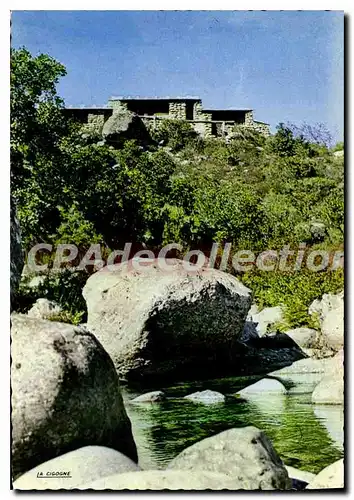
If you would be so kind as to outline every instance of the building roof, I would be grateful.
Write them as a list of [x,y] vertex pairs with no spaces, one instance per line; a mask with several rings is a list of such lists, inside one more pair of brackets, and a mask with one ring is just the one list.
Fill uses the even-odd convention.
[[162,101],[160,100],[175,101],[187,101],[185,100],[201,101],[201,98],[196,96],[161,96],[163,97],[155,96],[150,96],[152,97],[144,96],[113,96],[108,100],[112,101],[117,100],[123,101],[142,100],[157,100]]
[[247,108],[225,108],[227,109],[223,108],[219,109],[220,108],[209,108],[207,109],[203,108],[203,112],[229,112],[246,111],[253,111],[253,109]]

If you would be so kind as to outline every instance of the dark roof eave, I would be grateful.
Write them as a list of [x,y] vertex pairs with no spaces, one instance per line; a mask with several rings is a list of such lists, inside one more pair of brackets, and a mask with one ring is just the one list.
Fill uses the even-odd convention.
[[266,125],[270,126],[270,124],[269,123],[257,120],[254,120],[254,123],[257,123]]
[[124,102],[131,101],[181,101],[201,101],[200,97],[193,96],[179,97],[172,97],[174,96],[168,97],[118,97],[114,96],[109,98],[109,101],[120,101]]
[[236,112],[242,112],[253,111],[253,109],[244,108],[240,108],[236,109],[237,108],[233,109],[203,109],[203,112],[231,112],[229,113]]

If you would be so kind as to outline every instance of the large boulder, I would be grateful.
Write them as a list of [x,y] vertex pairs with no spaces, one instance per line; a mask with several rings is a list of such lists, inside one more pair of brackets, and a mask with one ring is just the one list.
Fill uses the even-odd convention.
[[206,390],[202,391],[199,391],[186,396],[183,398],[189,400],[196,403],[209,404],[224,403],[225,401],[225,396],[222,394],[218,392],[210,390]]
[[47,319],[55,318],[57,316],[63,311],[60,305],[54,301],[51,301],[45,298],[39,298],[28,312],[28,316],[32,317],[32,318]]
[[181,452],[168,466],[168,470],[206,471],[222,473],[228,475],[237,482],[237,489],[254,490],[286,490],[291,488],[291,482],[283,464],[266,435],[255,427],[247,427],[243,428],[234,428],[198,442]]
[[326,375],[315,388],[312,394],[312,403],[316,404],[343,405],[344,403],[344,381],[343,374],[339,373]]
[[224,474],[214,472],[198,470],[199,471],[157,470],[147,470],[149,471],[132,472],[120,474],[116,474],[81,486],[79,489],[107,490],[185,490],[189,491],[194,490],[234,490],[238,489],[238,481]]
[[312,315],[316,314],[320,321],[322,335],[324,344],[332,349],[337,351],[343,348],[344,342],[344,292],[340,292],[339,294],[324,294],[321,300],[317,299],[309,306],[309,314]]
[[20,226],[17,218],[15,205],[11,198],[10,213],[10,291],[11,307],[13,303],[21,278],[23,268],[24,264],[24,256],[22,248]]
[[198,270],[186,269],[186,262],[175,259],[157,259],[145,265],[142,261],[130,261],[122,263],[115,271],[104,268],[90,277],[85,285],[83,293],[88,309],[88,327],[97,337],[110,355],[120,375],[128,379],[145,379],[150,376],[199,377],[222,373],[234,365],[232,355],[242,331],[247,313],[251,303],[251,292],[235,278],[227,273],[208,268]]
[[21,474],[46,461],[78,448],[89,445],[107,446],[121,452],[133,460],[137,460],[136,448],[132,435],[130,422],[126,414],[120,391],[118,377],[111,360],[96,338],[91,333],[73,325],[31,318],[26,315],[13,314],[11,336],[12,432],[12,465],[14,478]]
[[345,460],[341,459],[322,470],[308,485],[305,489],[313,489],[317,490],[326,489],[339,489],[344,488],[344,461]]
[[255,383],[248,386],[237,393],[240,397],[245,398],[251,397],[255,395],[272,394],[285,394],[287,393],[286,389],[281,382],[275,379],[265,378]]
[[294,341],[295,341],[298,346],[302,348],[315,348],[317,344],[316,341],[317,341],[318,333],[316,330],[309,328],[298,328],[289,330],[284,333],[288,336]]
[[118,473],[122,473],[140,470],[140,467],[134,462],[119,452],[102,446],[87,446],[60,456],[41,464],[19,477],[13,484],[14,490],[44,490],[73,489],[85,483]]
[[333,357],[322,361],[326,361],[325,366],[324,376],[314,390],[312,397],[312,402],[315,404],[344,404],[344,353],[342,349]]
[[321,329],[323,337],[326,342],[328,346],[336,350],[343,348],[344,342],[344,300],[340,306],[335,309],[330,310],[325,316],[322,321]]
[[102,134],[103,138],[106,142],[118,145],[129,139],[134,139],[140,142],[147,143],[151,142],[150,136],[141,118],[136,114],[122,107],[118,107],[114,109],[112,114],[108,120],[103,124]]
[[334,362],[329,360],[334,359],[332,358],[320,359],[307,358],[298,360],[291,365],[283,368],[279,370],[273,371],[270,375],[278,378],[283,376],[295,374],[318,373],[324,374],[326,372],[326,368]]

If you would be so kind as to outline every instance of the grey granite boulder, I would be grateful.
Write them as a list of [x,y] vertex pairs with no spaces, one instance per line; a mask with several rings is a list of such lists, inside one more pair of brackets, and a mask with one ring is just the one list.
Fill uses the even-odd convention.
[[126,414],[121,395],[118,378],[111,359],[94,336],[86,330],[67,324],[31,318],[26,315],[12,314],[11,342],[12,430],[12,464],[14,480],[19,475],[46,461],[73,450],[89,445],[107,446],[121,452],[132,460],[137,461],[136,447],[132,435],[130,422]]
[[134,139],[138,141],[147,143],[152,142],[150,135],[141,119],[138,115],[127,110],[121,107],[118,107],[113,110],[113,113],[103,125],[102,136],[105,142],[109,144],[120,144],[129,139]]
[[153,391],[141,395],[137,397],[130,401],[130,403],[146,403],[151,402],[149,403],[158,402],[165,400],[166,398],[165,394],[161,391]]
[[60,314],[62,310],[61,306],[54,301],[51,301],[45,298],[39,298],[28,312],[27,315],[33,318],[46,319],[50,319],[55,317]]
[[268,329],[278,322],[282,321],[283,317],[283,311],[281,306],[277,306],[275,307],[267,307],[259,312],[254,312],[249,319],[258,324],[257,325],[257,330],[259,335],[261,336],[267,333]]
[[291,481],[283,464],[266,435],[255,427],[244,427],[231,429],[198,442],[181,452],[168,466],[168,470],[207,471],[225,474],[237,482],[237,489],[254,490],[286,490],[291,488]]
[[211,268],[194,269],[186,269],[186,263],[176,259],[157,259],[149,262],[145,259],[140,261],[129,261],[122,264],[115,270],[104,268],[90,277],[85,285],[83,293],[88,309],[88,327],[96,336],[110,355],[119,374],[125,378],[145,380],[148,376],[163,377],[186,378],[192,376],[210,376],[212,371],[223,371],[232,366],[232,350],[241,335],[247,313],[251,303],[251,293],[242,283],[229,274]]
[[[45,490],[72,489],[90,481],[94,481],[107,476],[114,474],[140,470],[140,467],[134,462],[116,450],[100,446],[87,446],[57,457],[39,465],[21,476],[14,482],[13,486],[15,490]],[[65,475],[52,475],[56,473],[65,473]],[[48,478],[47,473],[51,474]]]
[[22,249],[21,234],[20,226],[17,218],[16,209],[13,201],[11,198],[10,215],[10,295],[11,303],[12,305],[20,282],[23,269],[24,265],[24,254]]
[[261,394],[261,395],[272,394],[276,393],[277,394],[286,394],[286,389],[280,381],[273,379],[265,378],[253,384],[248,386],[237,393],[240,397],[246,398]]
[[328,489],[340,489],[344,488],[344,461],[345,460],[341,459],[322,470],[308,485],[305,489],[313,489],[317,490]]
[[310,305],[309,310],[310,315],[316,314],[319,317],[324,344],[337,351],[343,348],[344,342],[344,293],[343,291],[337,294],[324,294],[321,299],[322,300],[317,299]]
[[316,346],[317,336],[318,338],[318,333],[316,330],[309,328],[297,328],[295,329],[289,330],[285,332],[289,337],[293,340],[302,348],[312,348]]
[[205,391],[196,392],[186,396],[183,398],[189,400],[196,403],[208,404],[212,404],[221,403],[225,402],[225,396],[222,394],[218,392],[210,390],[203,390]]
[[116,474],[81,486],[79,489],[107,490],[185,490],[189,491],[198,490],[234,490],[238,489],[238,481],[227,475],[214,472],[200,470],[196,471],[176,470],[147,470],[149,471],[132,472],[120,474]]
[[344,379],[343,374],[338,373],[336,374],[330,374],[324,377],[320,382],[315,388],[312,394],[312,403],[317,404],[340,405],[344,405]]

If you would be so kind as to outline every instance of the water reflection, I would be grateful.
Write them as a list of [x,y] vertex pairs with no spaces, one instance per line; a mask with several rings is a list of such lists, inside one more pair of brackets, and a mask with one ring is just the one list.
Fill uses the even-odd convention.
[[[144,468],[163,468],[181,451],[199,440],[233,427],[243,427],[247,425],[253,425],[264,431],[272,441],[275,448],[285,463],[294,467],[316,473],[343,456],[343,407],[319,407],[311,404],[311,393],[306,391],[287,395],[268,394],[254,396],[250,399],[243,400],[235,396],[236,391],[256,381],[260,377],[246,378],[237,377],[190,384],[179,384],[173,387],[161,388],[169,397],[165,402],[150,404],[131,405],[127,402],[141,392],[123,388],[123,396],[126,402],[126,409],[132,423],[134,435],[138,449],[140,465]],[[196,404],[181,398],[189,393],[206,389],[221,391],[226,397],[225,404],[209,405]]]

